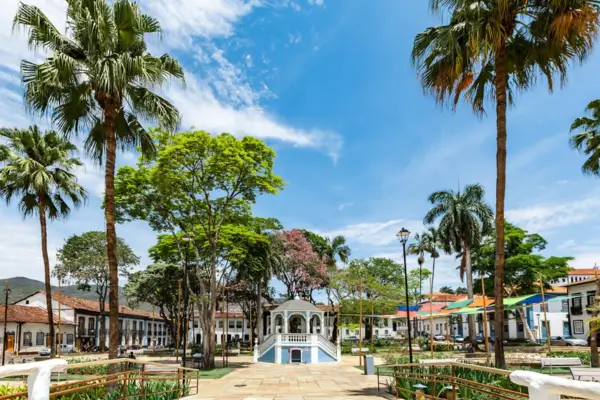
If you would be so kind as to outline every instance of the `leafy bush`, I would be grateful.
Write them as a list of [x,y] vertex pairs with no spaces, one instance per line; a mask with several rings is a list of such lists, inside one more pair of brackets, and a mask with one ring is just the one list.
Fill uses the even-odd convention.
[[[9,395],[23,392],[27,392],[27,386],[16,386],[0,385],[0,396],[5,396]],[[25,396],[13,398],[15,400],[22,400],[27,398],[26,394]]]
[[[122,385],[117,385],[114,390],[109,390],[104,386],[99,386],[86,389],[66,395],[59,395],[53,398],[59,400],[94,400],[99,399],[110,400],[114,400],[122,397]],[[164,381],[150,381],[144,383],[145,400],[174,400],[180,398],[178,391],[178,382],[166,380]],[[139,382],[131,382],[127,385],[125,395],[131,398],[141,395],[141,386]],[[182,389],[182,397],[189,395],[190,390],[189,385],[185,385]]]
[[563,351],[559,352],[552,352],[552,356],[554,357],[565,358],[569,358],[573,357],[580,358],[582,362],[582,364],[586,365],[590,365],[591,363],[591,352],[589,351],[581,351],[583,352],[575,351]]
[[[108,365],[93,365],[95,366],[77,367],[71,367],[67,370],[69,374],[78,375],[104,375],[108,374]],[[93,361],[93,360],[83,358],[79,359],[73,359],[69,360],[69,365],[85,363]]]

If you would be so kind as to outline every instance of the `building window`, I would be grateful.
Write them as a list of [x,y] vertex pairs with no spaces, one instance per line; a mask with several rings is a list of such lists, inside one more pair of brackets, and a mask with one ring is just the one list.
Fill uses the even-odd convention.
[[220,320],[218,322],[218,328],[222,329],[223,327],[223,322],[224,321]]
[[520,333],[524,332],[524,326],[522,322],[518,322],[517,327],[518,332]]
[[234,322],[234,320],[230,320],[229,319],[228,324],[229,329],[233,329],[234,327],[235,320]]
[[587,297],[587,306],[591,306],[595,304],[595,292],[591,291],[593,292],[588,292]]
[[240,320],[237,320],[236,323],[236,328],[238,329],[242,329],[242,322],[244,321]]
[[43,346],[44,344],[44,340],[45,336],[44,332],[37,332],[36,335],[36,346]]
[[504,324],[504,331],[505,333],[509,333],[509,326],[508,324]]
[[583,320],[574,320],[573,322],[573,326],[574,334],[584,334],[584,327]]
[[67,345],[72,345],[74,342],[74,335],[72,334],[67,334],[66,337],[67,335],[66,342],[67,340]]
[[349,329],[346,329],[345,331],[345,335],[349,336],[348,335],[350,334]]
[[29,347],[32,346],[32,333],[30,332],[25,332],[23,338],[23,344],[25,347]]
[[562,305],[561,312],[568,312],[568,300],[562,300]]

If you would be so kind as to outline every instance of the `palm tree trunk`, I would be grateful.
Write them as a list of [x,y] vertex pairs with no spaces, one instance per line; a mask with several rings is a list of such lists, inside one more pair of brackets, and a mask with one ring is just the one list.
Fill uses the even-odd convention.
[[[469,300],[474,298],[474,291],[472,273],[470,247],[465,240],[464,248],[465,266],[465,270],[467,282],[467,292]],[[477,332],[476,332],[474,316],[472,313],[467,316],[468,322],[468,329],[472,347],[474,349],[478,349],[477,338]]]
[[507,135],[506,117],[507,105],[507,99],[506,95],[507,87],[506,54],[506,47],[503,42],[496,51],[495,62],[495,68],[496,76],[495,80],[496,100],[497,151],[496,158],[497,177],[496,182],[496,201],[495,220],[496,242],[495,277],[494,285],[495,297],[495,367],[500,368],[505,368],[505,359],[503,346],[504,334],[504,314],[503,297],[504,275],[504,249],[505,245],[504,230],[504,216],[506,181]]
[[118,321],[118,309],[119,305],[118,292],[118,266],[116,248],[116,244],[117,238],[116,234],[115,221],[114,180],[116,157],[116,128],[115,130],[116,108],[110,107],[105,110],[105,122],[104,126],[107,139],[105,174],[105,213],[107,248],[107,255],[109,275],[109,359],[113,359],[117,357],[117,347],[120,343]]
[[263,277],[261,276],[258,282],[258,286],[256,302],[257,302],[256,309],[256,324],[257,336],[256,336],[260,343],[262,343],[263,335],[262,312],[262,299],[263,281]]
[[56,339],[55,335],[53,313],[53,309],[51,293],[50,268],[47,245],[47,231],[45,209],[45,205],[43,201],[43,195],[38,195],[38,208],[40,221],[42,254],[44,266],[45,282],[45,289],[47,312],[49,328],[49,332],[51,339],[51,357],[55,357],[55,348],[54,343]]
[[[594,311],[592,314],[592,321],[590,325],[590,340],[591,362],[591,367],[599,367],[600,363],[598,350],[597,333],[598,328],[597,323],[598,312]],[[596,283],[595,302],[594,302],[598,307],[600,296],[600,280],[596,274]]]

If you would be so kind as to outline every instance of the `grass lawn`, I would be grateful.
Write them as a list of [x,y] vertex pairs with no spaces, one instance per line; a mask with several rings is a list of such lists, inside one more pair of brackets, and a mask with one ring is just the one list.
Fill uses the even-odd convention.
[[218,379],[223,377],[230,373],[235,369],[231,367],[220,367],[222,368],[217,368],[210,370],[201,370],[200,373],[200,379]]

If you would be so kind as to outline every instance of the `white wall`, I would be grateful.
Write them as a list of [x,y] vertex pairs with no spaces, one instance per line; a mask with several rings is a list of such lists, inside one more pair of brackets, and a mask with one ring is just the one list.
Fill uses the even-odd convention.
[[[49,333],[49,324],[31,323],[25,323],[21,324],[19,333],[19,324],[15,322],[9,322],[7,325],[7,332],[14,332],[14,352],[25,353],[36,353],[46,347],[46,334]],[[61,329],[62,343],[75,346],[75,330],[73,325],[61,325]],[[2,337],[4,329],[4,323],[0,321],[0,342],[4,344],[4,338]],[[43,337],[42,344],[37,345],[37,333],[43,333]],[[31,335],[31,344],[27,346],[26,336],[29,332]],[[55,324],[55,334],[58,334],[58,328]],[[68,341],[69,338],[73,341]]]
[[[585,309],[591,305],[587,297],[589,292],[594,292],[596,288],[596,281],[593,281],[582,284],[568,287],[568,291],[569,297],[578,295],[579,293],[581,302],[581,315],[574,315],[572,308],[576,300],[572,298],[569,299],[569,305],[571,312],[571,331],[574,336],[581,339],[587,339],[589,335],[589,321],[592,315]],[[583,331],[579,330],[582,326]]]

